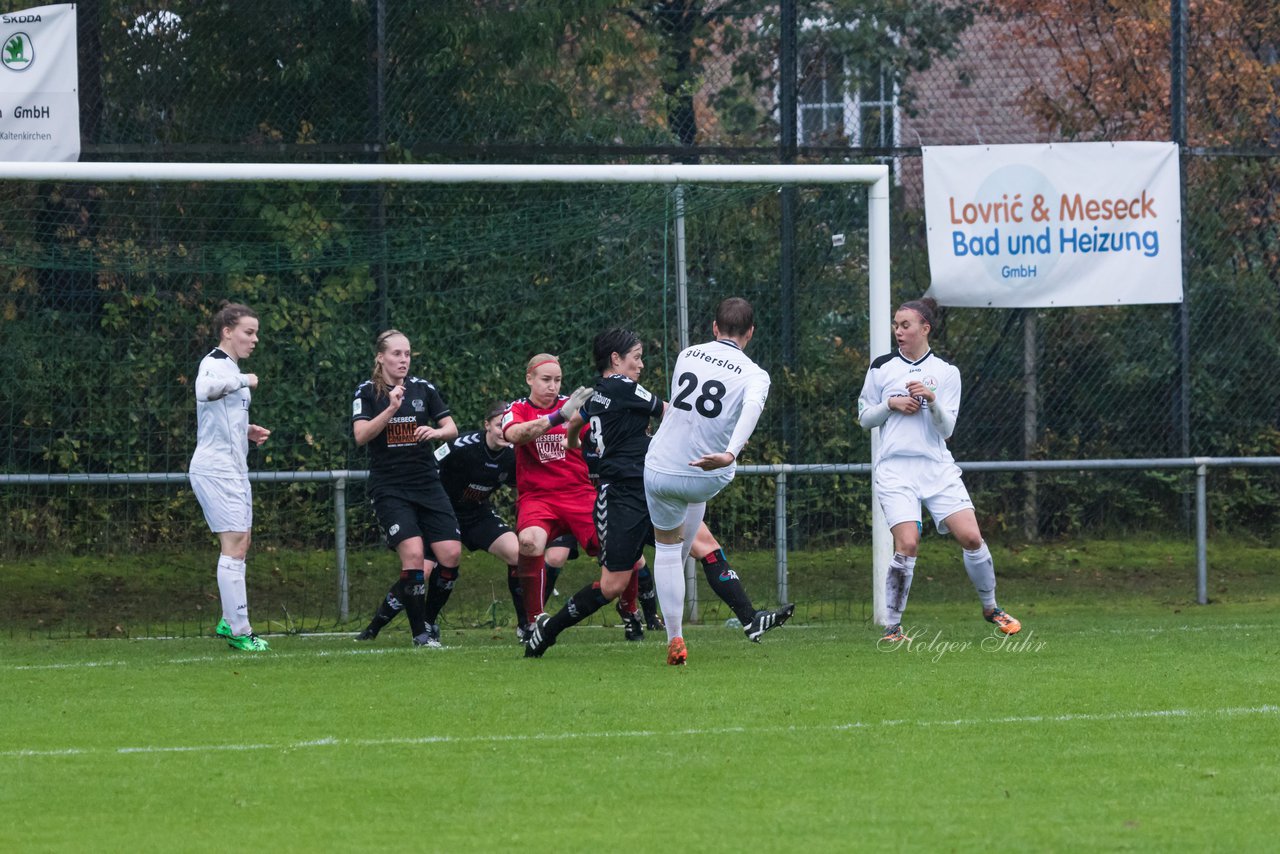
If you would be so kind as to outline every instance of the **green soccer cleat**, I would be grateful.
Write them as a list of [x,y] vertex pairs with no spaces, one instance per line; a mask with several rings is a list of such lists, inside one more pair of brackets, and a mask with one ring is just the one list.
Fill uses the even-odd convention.
[[225,618],[221,618],[215,629],[215,634],[220,637],[229,638],[233,637],[233,633],[229,624]]
[[269,649],[267,642],[259,637],[255,633],[251,633],[243,636],[229,636],[226,638],[229,646],[234,649],[251,652],[263,652]]

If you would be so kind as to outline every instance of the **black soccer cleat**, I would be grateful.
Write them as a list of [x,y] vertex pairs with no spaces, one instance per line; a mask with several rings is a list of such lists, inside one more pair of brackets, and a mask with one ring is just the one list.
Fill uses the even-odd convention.
[[622,619],[625,635],[627,641],[642,641],[644,637],[645,627],[638,612],[629,612],[625,611],[621,602],[619,602],[616,607],[617,612]]
[[555,637],[549,633],[548,626],[551,617],[545,613],[538,616],[525,642],[525,658],[540,658],[548,648],[555,644]]
[[652,616],[646,615],[646,628],[651,631],[661,631],[666,629],[665,622],[661,616],[655,612]]
[[775,611],[759,610],[749,624],[743,628],[744,633],[748,640],[758,643],[762,635],[768,631],[784,624],[792,615],[795,609],[794,604],[787,603]]
[[361,631],[355,636],[354,640],[359,641],[371,641],[377,638],[379,632],[370,626]]

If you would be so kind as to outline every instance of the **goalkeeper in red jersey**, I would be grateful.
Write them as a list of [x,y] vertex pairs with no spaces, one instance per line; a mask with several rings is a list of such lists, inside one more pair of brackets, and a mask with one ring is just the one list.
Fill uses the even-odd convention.
[[518,569],[528,620],[535,621],[545,610],[545,551],[549,541],[563,534],[571,534],[591,556],[599,552],[593,513],[596,493],[580,448],[568,449],[565,440],[565,423],[589,398],[592,390],[583,386],[567,397],[560,394],[563,377],[558,357],[543,352],[529,359],[525,378],[530,390],[528,397],[513,401],[503,416],[502,428],[505,439],[516,446],[517,528],[520,550]]

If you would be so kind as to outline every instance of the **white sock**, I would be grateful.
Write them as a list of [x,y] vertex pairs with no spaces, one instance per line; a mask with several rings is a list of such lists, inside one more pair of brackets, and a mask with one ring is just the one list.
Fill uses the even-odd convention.
[[655,547],[655,559],[653,569],[654,583],[664,619],[669,641],[682,635],[682,624],[685,595],[685,583],[683,562],[681,558],[682,544],[667,544],[657,543]]
[[996,600],[995,596],[996,582],[993,559],[985,541],[975,551],[963,550],[963,561],[967,572],[978,594],[984,609],[991,609],[996,607]]
[[894,553],[886,574],[886,594],[885,598],[888,626],[900,625],[906,605],[912,581],[916,557]]
[[236,559],[226,555],[220,555],[217,570],[217,579],[224,618],[230,626],[233,635],[242,636],[249,634],[251,630],[248,613],[246,584],[245,580],[246,566],[244,559]]

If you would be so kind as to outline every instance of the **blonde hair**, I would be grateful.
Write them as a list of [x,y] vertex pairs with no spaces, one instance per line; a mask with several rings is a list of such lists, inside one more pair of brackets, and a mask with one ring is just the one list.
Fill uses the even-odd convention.
[[552,362],[558,365],[560,364],[557,356],[547,353],[539,353],[530,358],[527,364],[526,374],[532,374],[535,368],[544,363]]
[[[383,375],[382,364],[376,357],[370,379],[374,383],[376,395],[380,397],[388,396],[391,387]],[[383,353],[390,347],[387,343],[390,338],[397,336],[405,337],[408,343],[408,338],[401,331],[394,329],[388,329],[378,335],[375,342],[377,356]]]

